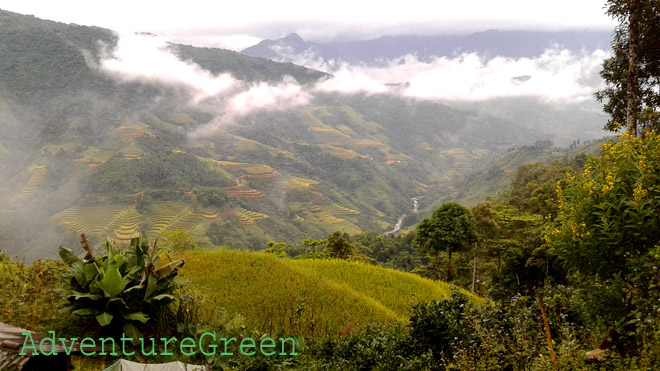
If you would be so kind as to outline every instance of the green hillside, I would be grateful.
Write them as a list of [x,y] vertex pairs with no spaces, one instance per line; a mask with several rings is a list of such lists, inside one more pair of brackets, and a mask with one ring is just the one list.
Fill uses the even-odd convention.
[[239,251],[218,250],[209,252],[188,253],[181,256],[187,260],[181,274],[193,283],[206,297],[205,307],[209,310],[226,310],[228,318],[243,318],[247,327],[266,332],[282,330],[308,337],[315,337],[338,334],[344,327],[378,323],[385,324],[406,323],[407,313],[414,304],[448,297],[451,290],[446,283],[428,280],[414,275],[380,267],[338,260],[294,260],[277,258],[272,255]]
[[[0,194],[4,218],[0,218],[0,245],[11,253],[34,259],[46,254],[44,246],[75,242],[84,230],[96,244],[109,237],[124,241],[139,232],[155,237],[177,228],[189,230],[201,246],[219,245],[260,251],[270,239],[297,245],[304,238],[322,238],[337,229],[352,234],[365,230],[381,232],[391,229],[401,215],[410,211],[412,198],[430,192],[444,196],[445,185],[482,166],[483,162],[511,147],[533,141],[543,134],[524,126],[470,111],[458,110],[439,103],[416,101],[390,96],[316,94],[312,103],[292,110],[255,112],[203,135],[190,135],[218,120],[215,112],[190,104],[177,88],[153,82],[119,82],[95,67],[106,51],[117,45],[119,35],[105,29],[52,22],[0,10],[0,116],[6,124],[0,127],[0,167],[6,187]],[[179,59],[195,63],[212,74],[227,73],[249,85],[261,82],[278,83],[288,76],[308,86],[328,75],[302,67],[249,57],[225,50],[170,44]],[[18,247],[25,240],[31,241],[30,252]],[[46,231],[36,237],[29,232],[37,228]],[[170,202],[181,210],[159,206]]]

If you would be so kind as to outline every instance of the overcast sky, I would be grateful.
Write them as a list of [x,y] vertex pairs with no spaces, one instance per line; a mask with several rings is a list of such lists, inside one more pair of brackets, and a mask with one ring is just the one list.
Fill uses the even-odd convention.
[[158,33],[177,41],[202,46],[228,46],[236,49],[253,44],[264,38],[278,38],[297,31],[304,39],[323,42],[334,39],[367,39],[389,34],[418,34],[463,33],[493,29],[586,29],[611,30],[615,24],[604,13],[604,0],[430,0],[409,0],[393,2],[375,1],[337,0],[332,1],[288,0],[253,1],[247,0],[218,1],[200,0],[173,1],[135,0],[95,1],[85,0],[0,0],[0,9],[26,14],[67,23],[95,25],[120,31],[148,31]]

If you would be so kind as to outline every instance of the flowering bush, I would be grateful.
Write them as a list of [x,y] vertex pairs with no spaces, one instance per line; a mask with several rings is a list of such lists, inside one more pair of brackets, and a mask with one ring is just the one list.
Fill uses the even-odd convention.
[[643,139],[634,138],[626,133],[604,145],[600,155],[589,160],[581,173],[574,175],[567,173],[564,181],[557,184],[560,214],[555,225],[545,235],[546,244],[555,251],[565,263],[574,284],[581,289],[586,301],[591,305],[592,315],[605,327],[614,327],[628,335],[634,335],[645,329],[652,317],[657,318],[660,295],[660,276],[658,272],[660,247],[660,135],[650,130]]

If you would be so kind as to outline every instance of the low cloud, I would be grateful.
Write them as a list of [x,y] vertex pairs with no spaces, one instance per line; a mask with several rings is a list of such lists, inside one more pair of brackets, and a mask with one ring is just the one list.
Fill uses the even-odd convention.
[[[150,34],[133,34],[121,34],[117,44],[113,51],[107,51],[97,66],[99,70],[121,82],[137,82],[161,84],[183,90],[190,106],[217,115],[213,123],[224,124],[230,123],[236,118],[245,116],[253,112],[265,110],[286,110],[309,103],[310,95],[294,79],[286,77],[278,85],[262,82],[250,84],[235,78],[228,73],[214,74],[191,61],[183,61],[172,51],[170,42],[166,38]],[[211,128],[205,128],[206,132]]]
[[535,97],[544,102],[553,103],[578,103],[593,99],[593,93],[602,87],[602,81],[599,75],[603,61],[609,55],[606,51],[599,50],[589,53],[576,53],[556,48],[547,50],[541,55],[534,58],[511,58],[497,57],[486,60],[475,53],[463,54],[453,57],[442,57],[427,61],[421,61],[411,55],[388,61],[381,61],[377,66],[349,64],[320,60],[311,50],[298,56],[286,55],[296,63],[331,73],[334,77],[319,84],[315,89],[325,92],[381,94],[387,93],[414,98],[444,101],[482,101],[498,98],[523,97]]
[[[535,98],[544,103],[559,104],[593,101],[593,93],[601,87],[602,81],[599,76],[603,60],[608,57],[608,53],[600,50],[589,53],[575,53],[557,48],[547,50],[540,56],[533,58],[510,58],[498,57],[487,59],[473,53],[422,61],[411,55],[388,61],[379,61],[378,66],[358,65],[319,59],[313,49],[301,54],[286,56],[298,64],[327,72],[334,75],[311,86],[301,86],[292,78],[286,78],[276,84],[264,82],[246,83],[226,73],[214,74],[189,61],[183,61],[173,52],[167,39],[162,37],[142,34],[126,34],[121,36],[115,49],[107,53],[98,66],[100,70],[120,81],[156,83],[168,85],[184,91],[189,105],[213,114],[215,118],[211,123],[198,129],[192,136],[205,135],[217,128],[231,123],[254,112],[273,110],[282,111],[306,105],[312,101],[315,94],[324,93],[355,94],[389,94],[407,98],[461,102],[477,102],[500,98]],[[279,53],[287,53],[282,48]]]

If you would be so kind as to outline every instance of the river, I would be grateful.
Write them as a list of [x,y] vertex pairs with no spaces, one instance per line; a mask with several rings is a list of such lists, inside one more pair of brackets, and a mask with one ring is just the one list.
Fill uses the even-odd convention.
[[[403,214],[397,221],[392,230],[387,231],[383,233],[386,236],[394,234],[401,230],[402,224],[404,219],[407,215],[408,214]],[[419,196],[411,199],[413,202],[413,208],[411,212],[414,214],[418,212],[418,201],[424,196]]]

